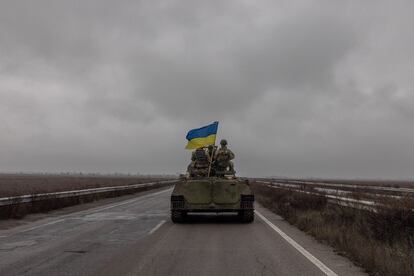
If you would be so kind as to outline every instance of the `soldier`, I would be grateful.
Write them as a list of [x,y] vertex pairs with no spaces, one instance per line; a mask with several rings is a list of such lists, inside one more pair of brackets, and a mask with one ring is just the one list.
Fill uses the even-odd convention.
[[207,175],[214,177],[215,175],[214,159],[216,151],[217,151],[217,146],[213,145],[210,145],[206,148],[206,152],[208,156],[210,164],[209,165],[209,174]]
[[234,170],[234,165],[232,161],[229,161],[233,159],[234,159],[235,155],[234,154],[231,150],[227,148],[227,141],[223,138],[220,142],[221,147],[216,151],[214,157],[216,167],[226,170],[229,168],[229,172],[233,174],[235,173]]
[[190,161],[192,162],[187,166],[187,172],[189,176],[192,176],[193,174],[195,162],[194,161]]
[[192,156],[191,159],[192,161],[188,167],[187,170],[189,172],[190,176],[199,176],[197,177],[207,176],[210,159],[210,158],[205,148],[199,148],[192,152]]
[[212,159],[213,157],[214,159],[215,153],[217,150],[217,146],[213,145],[209,145],[207,148],[207,153],[210,160],[213,161]]

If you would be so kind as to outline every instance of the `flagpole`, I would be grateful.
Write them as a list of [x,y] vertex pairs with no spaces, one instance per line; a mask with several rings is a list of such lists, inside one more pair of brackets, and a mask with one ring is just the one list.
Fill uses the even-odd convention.
[[216,140],[217,136],[217,131],[216,134],[214,142],[213,147],[213,148],[210,158],[208,173],[208,177],[210,177],[212,162],[214,154]]
[[215,144],[216,143],[214,143],[212,152],[210,158],[208,173],[208,177],[210,177],[212,162],[214,154]]

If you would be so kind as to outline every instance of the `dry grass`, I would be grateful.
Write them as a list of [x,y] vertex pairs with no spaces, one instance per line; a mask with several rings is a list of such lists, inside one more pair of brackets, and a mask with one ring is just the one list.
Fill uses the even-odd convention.
[[375,179],[369,180],[364,179],[358,180],[346,180],[330,179],[326,179],[319,182],[345,184],[355,185],[372,186],[391,187],[396,188],[413,188],[414,186],[414,181],[410,180],[373,180]]
[[414,181],[412,180],[387,180],[365,179],[300,179],[289,178],[284,180],[305,181],[307,181],[323,183],[332,184],[357,185],[366,186],[382,187],[401,188],[414,188]]
[[371,212],[328,204],[323,196],[315,196],[282,189],[276,189],[253,182],[252,186],[258,201],[283,217],[289,222],[320,240],[332,245],[339,253],[347,256],[356,263],[362,266],[372,275],[414,275],[414,215],[412,211],[414,204],[413,198],[393,199],[381,199],[383,206],[376,212]]
[[[40,193],[57,192],[63,191],[115,186],[129,185],[143,183],[154,182],[168,179],[157,177],[140,177],[118,176],[72,176],[50,175],[0,175],[0,197],[5,197],[23,195],[31,195],[35,196]],[[159,184],[149,187],[142,187],[121,191],[117,191],[66,198],[49,198],[44,200],[27,203],[19,203],[12,205],[0,207],[0,219],[21,218],[30,213],[46,212],[52,210],[65,207],[110,197],[114,197],[143,191],[170,185],[172,184]]]
[[[364,199],[369,200],[377,199],[379,195],[387,196],[395,196],[397,197],[406,196],[414,198],[414,194],[399,190],[381,190],[375,188],[414,188],[414,182],[408,181],[393,181],[371,180],[333,180],[335,179],[327,180],[315,180],[303,179],[300,181],[308,181],[311,183],[298,185],[298,184],[294,182],[301,190],[307,190],[311,192],[325,194],[321,189],[330,189],[331,191],[336,190],[339,197],[342,192],[348,192],[347,197],[349,197],[360,200]],[[296,179],[274,180],[271,181],[282,184],[291,184],[291,181],[296,181]],[[334,185],[336,184],[341,185],[340,187]],[[271,179],[262,179],[268,181]]]
[[107,192],[103,193],[86,195],[82,196],[78,196],[65,198],[49,198],[44,200],[27,203],[20,203],[12,205],[4,206],[0,207],[0,219],[8,219],[12,218],[16,219],[20,219],[30,213],[47,212],[51,210],[62,208],[70,206],[94,201],[105,198],[121,196],[122,195],[131,194],[139,192],[162,187],[172,185],[170,184],[159,184],[149,187],[138,187],[133,189],[118,191]]
[[0,174],[0,197],[8,197],[13,196],[33,194],[74,190],[103,187],[129,185],[161,180],[165,180],[165,178],[155,177],[125,176],[85,176],[73,175],[75,176],[67,175],[30,175],[8,174]]

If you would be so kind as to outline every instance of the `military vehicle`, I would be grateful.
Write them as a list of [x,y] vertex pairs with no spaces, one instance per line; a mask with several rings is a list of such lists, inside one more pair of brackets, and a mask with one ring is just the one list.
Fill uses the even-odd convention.
[[214,177],[203,177],[199,178],[186,178],[177,183],[171,195],[171,218],[174,223],[178,223],[183,222],[191,218],[188,214],[205,212],[214,213],[223,213],[225,212],[236,213],[242,222],[249,223],[254,220],[254,196],[249,186],[248,180],[241,180],[236,178]]
[[254,196],[250,188],[248,180],[243,180],[236,178],[233,164],[230,160],[234,158],[234,154],[226,147],[227,141],[223,139],[220,143],[223,147],[214,154],[218,148],[210,144],[210,147],[198,148],[192,153],[191,162],[187,169],[187,175],[182,177],[180,182],[176,184],[171,196],[171,218],[174,223],[183,222],[189,218],[189,213],[198,213],[202,212],[217,213],[229,212],[236,213],[242,222],[251,223],[254,219]]

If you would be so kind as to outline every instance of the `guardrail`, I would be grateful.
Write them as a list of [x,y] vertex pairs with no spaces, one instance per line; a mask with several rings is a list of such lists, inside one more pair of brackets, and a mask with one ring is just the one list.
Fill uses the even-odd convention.
[[[279,181],[269,181],[255,180],[259,183],[266,184],[270,187],[274,188],[287,190],[295,192],[303,193],[317,196],[321,196],[326,197],[329,203],[362,210],[366,210],[376,212],[378,207],[381,207],[382,205],[374,201],[368,200],[360,200],[348,197],[341,196],[324,193],[318,193],[304,190],[294,186],[295,185],[284,184],[287,186],[282,186],[285,185],[277,182]],[[410,210],[413,211],[414,213],[414,210]]]
[[272,179],[273,182],[283,183],[290,184],[296,184],[307,185],[322,186],[333,187],[337,188],[360,189],[372,190],[388,192],[407,193],[414,193],[414,188],[408,188],[402,187],[398,188],[394,187],[376,186],[368,185],[343,184],[339,183],[334,183],[315,181],[296,180],[284,179]]
[[166,184],[178,182],[180,180],[168,180],[164,181],[161,181],[130,185],[107,187],[96,188],[77,190],[59,192],[51,193],[45,193],[19,196],[0,198],[0,206],[5,206],[24,203],[28,203],[45,200],[51,199],[66,198],[89,195],[94,194],[104,193],[118,191],[124,191],[153,186],[161,184]]

